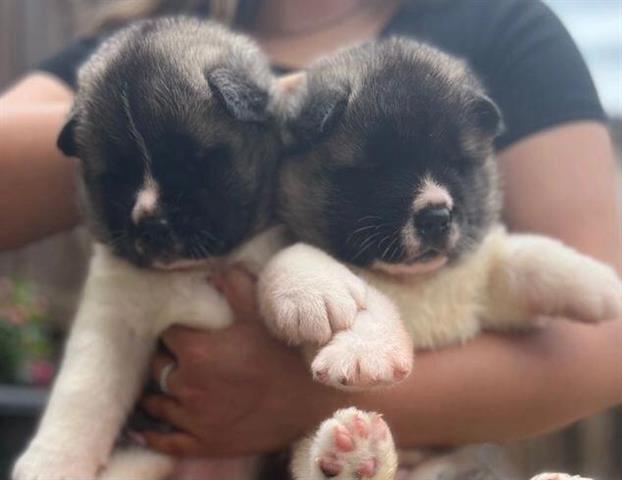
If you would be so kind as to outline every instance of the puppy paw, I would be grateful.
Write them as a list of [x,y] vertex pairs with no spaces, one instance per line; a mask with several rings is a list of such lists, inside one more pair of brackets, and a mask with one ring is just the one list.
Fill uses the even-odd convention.
[[592,323],[622,317],[622,283],[613,269],[554,240],[537,236],[525,236],[515,235],[510,241],[511,247],[504,268],[510,290],[514,292],[519,304],[527,306],[531,315],[544,315],[559,316]]
[[[548,272],[540,272],[544,279],[525,283],[524,287],[527,291],[530,303],[535,312],[567,317],[575,320],[592,323],[622,317],[622,284],[613,269],[599,262],[577,254],[575,268],[560,273],[555,284],[546,283]],[[534,281],[535,274],[530,277]]]
[[97,466],[75,458],[71,453],[31,446],[17,461],[13,469],[11,480],[95,480],[96,476]]
[[622,317],[622,284],[613,269],[605,265],[587,258],[582,268],[575,278],[568,279],[569,286],[562,314],[577,320],[593,323]]
[[328,386],[344,389],[361,389],[386,386],[398,383],[407,377],[412,369],[412,350],[410,355],[392,351],[390,346],[385,346],[379,350],[370,345],[364,345],[354,339],[345,331],[336,336],[331,343],[320,350],[313,361],[311,367],[312,373],[315,380]]
[[378,414],[365,412],[352,408],[337,411],[333,417],[322,424],[314,437],[310,450],[311,458],[313,465],[314,478],[321,479],[331,478],[338,479],[392,479],[396,469],[397,459],[395,449],[389,428]]
[[364,328],[368,325],[377,326],[386,319],[374,315],[376,312],[366,310],[358,313],[355,327],[337,334],[330,343],[319,350],[311,365],[311,369],[315,380],[327,385],[343,389],[357,389],[386,386],[400,382],[411,372],[414,358],[412,343],[407,333],[395,332],[385,334],[381,331],[370,331]]
[[300,252],[295,249],[268,266],[259,281],[259,296],[260,308],[268,326],[274,334],[291,344],[297,345],[305,343],[324,345],[332,338],[335,333],[350,328],[358,312],[366,307],[366,283],[343,265],[321,252],[317,263],[307,250],[302,250],[304,262],[299,258],[291,258]]

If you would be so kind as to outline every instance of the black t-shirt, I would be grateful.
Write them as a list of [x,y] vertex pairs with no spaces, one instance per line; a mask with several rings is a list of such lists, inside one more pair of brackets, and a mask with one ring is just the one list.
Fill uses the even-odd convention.
[[[466,60],[483,81],[490,95],[501,108],[506,128],[505,132],[497,141],[497,147],[502,148],[530,134],[561,123],[578,120],[605,121],[605,116],[586,65],[571,37],[556,16],[539,0],[457,0],[445,1],[413,0],[404,4],[384,28],[381,36],[401,35],[424,41]],[[102,38],[88,38],[77,41],[62,52],[39,65],[38,69],[54,74],[75,88],[77,68],[97,46]]]

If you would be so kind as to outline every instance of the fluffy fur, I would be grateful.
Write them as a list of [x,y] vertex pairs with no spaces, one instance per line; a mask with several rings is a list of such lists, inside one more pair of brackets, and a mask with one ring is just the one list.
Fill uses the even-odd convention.
[[[304,243],[285,249],[270,262],[260,280],[261,306],[274,332],[291,343],[320,345],[311,367],[317,380],[336,387],[363,388],[400,381],[409,371],[413,348],[434,348],[466,341],[485,329],[503,330],[531,328],[537,315],[559,316],[594,323],[622,315],[622,285],[612,269],[551,239],[535,235],[511,235],[498,225],[500,198],[492,141],[502,126],[499,111],[465,64],[432,48],[407,40],[394,39],[349,49],[319,63],[308,72],[306,88],[300,93],[299,113],[290,126],[295,142],[293,152],[280,172],[280,217]],[[294,463],[295,479],[367,478],[394,479],[393,457],[385,450],[377,452],[362,441],[348,451],[342,428],[335,426],[328,434],[324,427],[301,447],[315,462],[313,467]],[[362,469],[369,458],[376,460],[376,468],[353,474],[352,461]],[[361,299],[362,279],[366,280],[366,296]]]
[[275,85],[264,57],[250,41],[215,24],[180,18],[145,21],[123,30],[102,45],[79,73],[79,88],[71,116],[59,138],[59,146],[66,154],[80,157],[83,206],[96,243],[82,299],[67,345],[60,371],[38,431],[13,470],[12,480],[160,479],[169,475],[175,463],[170,458],[138,449],[118,453],[109,458],[119,431],[144,383],[148,362],[160,333],[175,322],[203,328],[224,328],[233,318],[225,299],[208,283],[209,277],[234,261],[257,273],[265,261],[283,244],[279,228],[272,229],[271,203],[279,142],[276,113]]
[[143,21],[121,31],[101,46],[79,72],[79,86],[71,115],[59,138],[59,145],[65,153],[81,157],[82,201],[86,219],[96,239],[110,246],[116,254],[139,266],[165,266],[179,260],[224,255],[269,223],[279,145],[276,119],[278,115],[276,87],[265,57],[248,38],[231,33],[218,24],[183,18],[166,18],[155,21]]

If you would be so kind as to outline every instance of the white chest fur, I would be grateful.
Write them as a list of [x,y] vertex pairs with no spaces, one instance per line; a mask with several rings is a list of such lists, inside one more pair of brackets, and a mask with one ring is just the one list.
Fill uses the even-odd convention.
[[[166,271],[139,269],[116,257],[104,245],[96,245],[82,299],[68,340],[62,365],[38,431],[27,450],[18,461],[13,473],[13,480],[30,480],[38,478],[69,478],[94,479],[107,462],[115,439],[143,384],[150,356],[160,333],[169,326],[176,323],[210,329],[226,327],[234,320],[225,298],[209,284],[209,278],[214,272],[213,268]],[[219,263],[221,267],[239,263],[257,273],[275,252],[283,246],[284,238],[278,227],[258,235]],[[171,463],[160,459],[167,466]]]
[[534,319],[539,316],[559,316],[589,322],[595,322],[618,317],[622,312],[622,286],[616,274],[610,267],[579,253],[555,240],[536,235],[508,234],[502,227],[491,230],[477,250],[455,265],[443,268],[433,274],[396,277],[367,270],[358,272],[370,283],[396,303],[406,327],[411,333],[415,346],[421,348],[432,348],[465,341],[484,329],[505,330],[528,329],[534,326]]
[[239,264],[257,275],[265,264],[285,243],[281,227],[275,227],[258,235],[227,257],[200,268],[168,271],[138,268],[114,256],[106,246],[98,244],[95,248],[84,292],[84,297],[81,308],[98,309],[98,318],[104,310],[114,317],[123,316],[124,321],[133,331],[155,336],[174,322],[209,329],[226,327],[232,320],[230,310],[224,299],[210,284],[210,277],[230,265]]
[[481,329],[481,317],[487,303],[487,295],[490,273],[497,258],[506,235],[502,229],[492,231],[477,250],[459,263],[429,274],[404,276],[397,277],[369,270],[360,270],[359,273],[372,285],[392,299],[397,306],[407,329],[411,334],[416,348],[433,348],[464,341],[476,335]]

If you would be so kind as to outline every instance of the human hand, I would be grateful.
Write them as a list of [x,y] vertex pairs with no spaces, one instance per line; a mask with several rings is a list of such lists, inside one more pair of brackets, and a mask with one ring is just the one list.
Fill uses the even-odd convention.
[[[393,432],[397,444],[404,448],[426,445],[443,445],[514,440],[553,429],[604,408],[619,404],[622,398],[620,361],[622,334],[622,320],[610,322],[597,327],[557,321],[528,335],[484,334],[465,345],[419,354],[416,371],[400,385],[380,391],[351,394],[313,383],[308,368],[297,351],[285,346],[269,336],[256,312],[254,282],[242,273],[231,272],[222,286],[239,320],[231,328],[216,332],[203,332],[181,327],[170,328],[163,338],[173,356],[157,355],[151,367],[156,380],[163,367],[173,361],[179,363],[167,381],[172,396],[156,395],[144,399],[142,404],[150,414],[173,425],[178,431],[171,433],[143,432],[147,444],[157,450],[179,456],[224,456],[273,451],[284,447],[314,428],[337,409],[354,405],[362,409],[382,412]],[[529,415],[525,415],[525,405],[530,405]]]
[[280,449],[303,435],[336,409],[348,403],[347,395],[314,383],[308,368],[299,351],[288,347],[270,336],[257,312],[255,282],[249,275],[235,269],[227,274],[221,286],[235,313],[237,320],[232,327],[219,331],[201,331],[179,326],[168,329],[161,338],[171,354],[158,353],[151,364],[152,375],[158,379],[163,368],[173,362],[177,365],[166,380],[170,394],[149,395],[142,400],[141,405],[152,416],[170,423],[178,431],[167,433],[148,431],[142,433],[147,444],[154,449],[178,456],[221,456],[256,453]]

